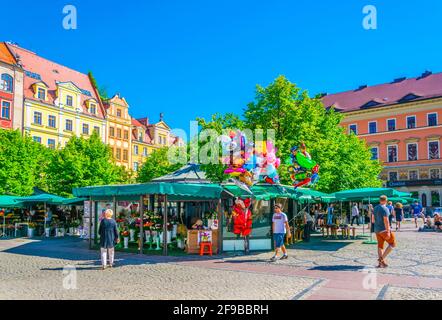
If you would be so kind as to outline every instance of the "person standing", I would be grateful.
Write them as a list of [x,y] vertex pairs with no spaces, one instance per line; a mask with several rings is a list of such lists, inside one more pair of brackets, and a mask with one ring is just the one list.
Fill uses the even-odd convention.
[[396,231],[400,231],[401,223],[403,219],[404,214],[403,205],[399,202],[397,203],[396,204],[394,210],[395,211],[396,227]]
[[326,224],[328,225],[332,225],[333,223],[334,204],[332,203],[328,206],[327,211],[327,222]]
[[112,209],[107,209],[104,214],[104,219],[102,219],[100,223],[98,232],[100,236],[101,260],[102,266],[102,270],[106,269],[107,263],[107,258],[109,258],[109,267],[113,267],[114,261],[114,246],[120,242],[116,220],[112,219],[113,213]]
[[277,257],[280,250],[282,250],[283,256],[279,259],[283,260],[289,258],[284,243],[286,233],[289,239],[291,236],[290,228],[288,223],[288,219],[286,214],[282,212],[282,205],[278,203],[274,205],[274,213],[272,219],[272,228],[275,247],[275,252],[273,256],[270,260],[273,262],[277,260]]
[[[387,198],[385,195],[381,195],[379,200],[379,204],[375,208],[372,216],[372,220],[374,227],[378,244],[378,261],[379,263],[378,268],[384,268],[388,267],[386,262],[386,258],[396,246],[396,241],[394,233],[391,230],[389,222],[389,210],[386,205],[387,203]],[[385,241],[388,243],[388,247],[384,250]]]
[[352,208],[352,213],[351,226],[353,226],[354,220],[356,220],[358,227],[359,225],[359,210],[357,204],[358,203],[354,203],[353,207]]
[[388,219],[389,217],[389,223],[391,227],[392,225],[392,223],[394,215],[394,208],[392,204],[392,201],[389,201],[387,206],[386,206],[390,213]]
[[310,237],[313,227],[314,223],[314,219],[311,214],[309,214],[306,210],[304,213],[304,241],[308,242],[310,241]]
[[418,203],[420,202],[416,201],[415,200],[414,205],[411,206],[411,207],[413,215],[416,228],[418,228],[418,222],[417,222],[419,218],[422,218],[424,226],[425,224],[425,216],[423,212],[423,206]]

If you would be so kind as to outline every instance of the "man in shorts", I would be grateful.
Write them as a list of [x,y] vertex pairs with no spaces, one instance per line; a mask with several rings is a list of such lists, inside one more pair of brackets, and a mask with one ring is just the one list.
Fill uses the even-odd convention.
[[415,225],[417,229],[418,227],[418,222],[417,222],[419,218],[422,218],[423,222],[423,225],[425,225],[425,216],[423,212],[423,206],[418,203],[420,202],[416,201],[415,200],[414,205],[411,205],[411,208],[414,219]]
[[[394,233],[391,230],[389,220],[389,210],[386,206],[387,202],[387,198],[384,194],[380,197],[379,204],[374,209],[372,220],[374,227],[378,244],[378,258],[379,263],[378,268],[384,268],[388,267],[388,266],[385,260],[386,258],[396,246],[396,241]],[[384,250],[385,241],[388,243],[388,247]]]
[[287,252],[284,243],[286,232],[289,239],[291,236],[290,228],[288,223],[288,219],[286,214],[282,212],[282,205],[278,203],[274,207],[274,213],[272,219],[272,225],[273,237],[275,245],[275,251],[274,255],[270,260],[273,262],[277,260],[277,256],[281,248],[283,255],[280,259],[283,260],[288,258]]

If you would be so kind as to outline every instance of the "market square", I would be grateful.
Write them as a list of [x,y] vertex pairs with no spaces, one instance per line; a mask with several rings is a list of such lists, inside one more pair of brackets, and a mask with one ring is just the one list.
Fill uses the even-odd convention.
[[[12,13],[22,9],[10,2],[4,18],[8,37],[0,40],[0,300],[177,300],[238,301],[225,309],[228,314],[268,312],[266,303],[247,306],[240,301],[373,300],[442,300],[441,238],[442,232],[442,65],[436,53],[442,51],[442,41],[427,41],[425,51],[413,45],[398,53],[411,38],[436,40],[440,34],[434,24],[442,11],[442,3],[430,0],[414,6],[418,24],[407,24],[403,16],[409,13],[405,0],[399,5],[318,1],[314,4],[298,2],[202,2],[156,4],[148,1],[136,5],[113,0],[88,2],[79,0],[67,5],[25,0],[27,13],[32,13],[32,19],[15,19]],[[172,314],[208,317],[213,310],[181,303]]]

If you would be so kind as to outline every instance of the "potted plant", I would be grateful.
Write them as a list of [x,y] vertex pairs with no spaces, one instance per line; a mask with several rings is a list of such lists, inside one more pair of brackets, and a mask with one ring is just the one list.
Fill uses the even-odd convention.
[[135,234],[137,226],[136,224],[136,220],[132,221],[129,225],[129,230],[130,240],[128,241],[134,242],[135,240]]
[[32,223],[32,222],[28,224],[28,237],[30,238],[34,237],[35,229],[36,227],[36,223]]
[[72,234],[73,235],[79,235],[79,233],[78,229],[80,225],[80,224],[79,220],[74,220],[71,222]]
[[120,233],[123,238],[124,249],[128,249],[129,241],[129,231],[126,229],[124,230]]

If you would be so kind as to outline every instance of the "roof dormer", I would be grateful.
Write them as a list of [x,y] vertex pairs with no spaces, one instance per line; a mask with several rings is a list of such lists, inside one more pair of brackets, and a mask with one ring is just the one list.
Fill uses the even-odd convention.
[[39,100],[46,101],[48,100],[48,91],[49,87],[46,83],[42,81],[39,81],[32,84],[32,88],[34,93],[34,98]]
[[92,98],[85,101],[87,110],[90,114],[95,115],[98,113],[98,101],[96,99]]

